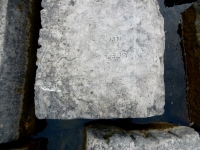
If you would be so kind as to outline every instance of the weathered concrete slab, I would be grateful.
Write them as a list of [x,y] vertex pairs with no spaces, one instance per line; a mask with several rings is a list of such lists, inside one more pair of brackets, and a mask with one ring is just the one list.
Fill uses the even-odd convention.
[[102,125],[100,126],[95,125],[91,125],[86,127],[86,138],[85,149],[88,150],[104,150],[102,149],[111,150],[123,150],[121,149],[128,150],[153,150],[157,149],[168,150],[200,150],[200,141],[199,134],[191,128],[183,126],[174,126],[164,123],[154,123],[156,124],[145,125],[139,125],[141,129],[135,129],[133,124],[133,128],[128,130],[123,129],[118,127]]
[[68,119],[75,118],[121,118],[148,117],[156,115],[160,115],[164,112],[163,108],[164,104],[163,58],[164,50],[164,27],[163,19],[159,11],[159,7],[156,0],[149,1],[149,0],[140,1],[136,0],[129,1],[97,0],[87,0],[83,1],[79,0],[61,0],[57,1],[49,0],[43,0],[42,5],[44,9],[41,11],[42,23],[43,28],[40,31],[40,37],[39,42],[42,47],[37,52],[38,59],[37,63],[38,67],[35,88],[35,96],[36,114],[38,118]]
[[199,79],[200,73],[200,22],[200,1],[197,1],[189,8],[184,12],[182,14],[182,33],[183,41],[182,39],[183,46],[184,60],[186,73],[187,89],[186,87],[187,93],[188,111],[191,124],[195,126],[196,127],[200,128],[200,93],[200,77]]
[[[29,64],[34,64],[36,59],[34,60],[33,49],[34,45],[33,46],[32,33],[34,30],[30,22],[32,16],[34,16],[31,9],[36,1],[33,4],[31,0],[0,0],[0,143],[4,143],[16,140],[21,137],[25,137],[31,135],[35,130],[35,118],[33,92],[34,74],[31,70],[33,66]],[[33,82],[31,87],[31,82]],[[35,51],[37,50],[35,47]]]

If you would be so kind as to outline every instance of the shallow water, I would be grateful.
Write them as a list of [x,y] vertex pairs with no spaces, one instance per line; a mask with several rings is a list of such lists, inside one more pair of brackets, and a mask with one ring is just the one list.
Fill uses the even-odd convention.
[[[158,121],[171,122],[175,124],[188,126],[189,122],[188,123],[188,118],[186,102],[186,95],[185,74],[183,62],[181,44],[180,46],[181,38],[178,32],[179,26],[181,22],[181,12],[185,11],[193,3],[189,3],[180,5],[176,5],[172,7],[166,7],[166,5],[173,6],[169,1],[165,0],[165,4],[163,0],[158,0],[160,6],[160,10],[165,20],[165,26],[166,42],[164,59],[165,69],[164,77],[165,81],[165,94],[166,92],[165,101],[165,113],[161,116],[152,117],[143,119],[129,119],[125,121],[131,121],[138,124],[142,123],[146,123]],[[43,137],[47,138],[49,142],[48,145],[48,150],[75,150],[82,149],[84,137],[84,131],[83,129],[84,123],[91,121],[92,120],[87,119],[63,120],[53,120],[47,119],[47,126],[44,131],[39,133],[35,138],[39,137]],[[183,1],[180,2],[183,3]]]

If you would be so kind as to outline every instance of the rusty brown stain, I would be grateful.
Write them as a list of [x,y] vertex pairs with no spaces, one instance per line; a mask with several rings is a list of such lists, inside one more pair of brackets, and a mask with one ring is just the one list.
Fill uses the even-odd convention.
[[21,88],[17,88],[16,91],[16,93],[20,94],[21,92]]
[[197,32],[195,24],[196,18],[196,14],[197,10],[193,4],[192,6],[182,13],[182,28],[183,42],[182,40],[185,56],[184,54],[185,71],[186,71],[187,97],[186,97],[188,104],[188,113],[190,121],[190,122],[194,122],[194,127],[200,128],[200,68],[200,43],[197,42]]
[[21,4],[18,4],[17,6],[20,11],[23,11],[24,9]]

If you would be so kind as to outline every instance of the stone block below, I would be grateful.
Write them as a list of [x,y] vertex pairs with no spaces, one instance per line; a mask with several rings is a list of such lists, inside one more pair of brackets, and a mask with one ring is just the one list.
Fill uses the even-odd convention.
[[157,150],[155,149],[162,150],[200,150],[200,141],[199,134],[191,128],[183,126],[174,126],[169,124],[163,123],[154,123],[156,124],[142,125],[138,125],[137,127],[134,125],[129,125],[128,131],[125,124],[125,128],[120,128],[115,126],[105,125],[92,125],[86,126],[86,138],[85,149],[88,150],[142,150],[146,149],[147,150]]

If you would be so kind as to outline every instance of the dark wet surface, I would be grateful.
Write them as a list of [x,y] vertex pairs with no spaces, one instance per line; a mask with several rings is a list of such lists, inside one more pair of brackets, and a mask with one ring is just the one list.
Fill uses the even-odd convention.
[[[169,0],[158,0],[160,6],[160,10],[165,20],[165,26],[166,42],[164,59],[165,69],[164,77],[165,79],[165,113],[161,116],[154,117],[142,119],[122,119],[118,121],[126,121],[140,124],[144,123],[148,123],[157,121],[162,122],[170,122],[179,125],[183,125],[188,126],[189,123],[188,118],[186,102],[186,95],[185,74],[182,53],[181,44],[180,46],[181,38],[178,32],[179,26],[181,22],[181,12],[185,11],[191,5],[194,0],[171,1]],[[55,150],[59,149],[66,150],[75,150],[82,149],[84,137],[84,132],[83,128],[85,123],[91,121],[87,119],[63,120],[53,120],[47,119],[47,126],[45,130],[34,137],[43,137],[48,138],[48,150]]]
[[200,70],[199,66],[200,62],[200,53],[199,32],[199,22],[200,10],[199,12],[200,6],[199,0],[198,2],[188,9],[183,13],[182,14],[182,32],[183,40],[184,54],[184,58],[186,73],[187,79],[186,77],[187,89],[187,98],[189,119],[190,119],[192,127],[196,129],[198,131],[200,131],[200,115],[199,111],[200,105],[200,77],[199,79],[200,74]]

